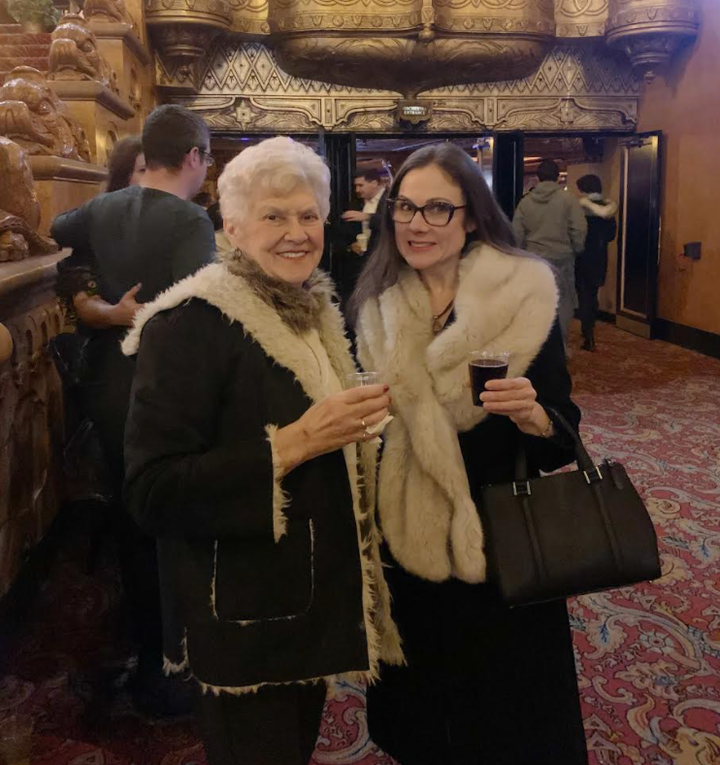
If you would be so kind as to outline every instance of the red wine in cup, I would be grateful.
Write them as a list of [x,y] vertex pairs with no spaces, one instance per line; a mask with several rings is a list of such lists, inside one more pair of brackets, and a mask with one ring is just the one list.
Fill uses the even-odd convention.
[[470,370],[473,404],[476,406],[483,406],[480,396],[485,390],[485,385],[487,381],[494,379],[506,379],[508,371],[508,361],[503,359],[483,358],[479,358],[470,360]]

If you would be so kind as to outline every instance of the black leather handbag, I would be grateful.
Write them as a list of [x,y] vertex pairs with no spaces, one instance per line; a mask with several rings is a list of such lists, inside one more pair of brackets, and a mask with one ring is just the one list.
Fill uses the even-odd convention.
[[495,582],[508,606],[519,606],[625,586],[659,577],[661,572],[655,529],[642,500],[621,464],[609,461],[594,465],[579,436],[561,415],[552,410],[553,422],[562,426],[574,441],[578,470],[529,479],[526,454],[521,445],[518,450],[515,479],[512,483],[485,486],[482,491],[480,509],[485,533],[490,581]]

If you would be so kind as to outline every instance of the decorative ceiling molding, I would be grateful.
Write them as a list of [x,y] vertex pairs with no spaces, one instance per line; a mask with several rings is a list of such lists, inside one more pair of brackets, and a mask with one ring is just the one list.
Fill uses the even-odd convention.
[[[391,91],[367,90],[297,78],[283,71],[270,50],[258,43],[235,46],[229,38],[217,41],[203,68],[196,73],[201,92],[188,94],[183,66],[168,67],[158,61],[158,83],[166,88],[166,97],[200,112],[215,132],[316,132],[321,128],[328,131],[389,132],[401,130],[396,115],[398,96]],[[517,80],[451,86],[425,91],[419,98],[432,104],[432,116],[426,124],[414,129],[418,132],[446,131],[467,132],[516,129],[566,131],[601,130],[630,131],[636,125],[640,82],[625,61],[600,44],[566,45],[552,47],[533,74]]]
[[212,38],[221,32],[233,35],[233,47],[257,41],[268,47],[284,72],[300,79],[318,80],[339,86],[358,87],[371,83],[376,89],[392,91],[412,99],[425,89],[530,77],[538,68],[553,45],[576,40],[602,41],[628,55],[631,64],[649,80],[676,50],[699,34],[698,0],[147,0],[146,19],[164,59],[181,60],[185,66],[185,80],[202,90],[200,71]]

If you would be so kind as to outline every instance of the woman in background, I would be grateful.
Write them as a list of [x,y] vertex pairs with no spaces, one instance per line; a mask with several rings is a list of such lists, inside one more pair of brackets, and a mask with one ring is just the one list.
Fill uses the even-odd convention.
[[594,329],[599,308],[598,303],[598,290],[605,284],[608,258],[608,245],[617,235],[617,226],[615,218],[618,209],[616,203],[603,197],[601,180],[598,176],[590,174],[581,177],[577,182],[578,189],[583,193],[580,203],[585,213],[588,226],[584,249],[576,258],[575,277],[579,306],[579,311],[584,341],[582,346],[583,350],[594,351],[596,347]]
[[114,146],[108,162],[108,170],[109,176],[105,191],[110,192],[138,184],[145,172],[145,160],[142,147],[141,137],[137,135],[132,135],[117,141]]
[[[97,295],[96,277],[91,264],[95,261],[92,252],[79,252],[76,247],[71,255],[58,263],[58,279],[56,287],[58,295],[66,301],[70,310],[77,318],[79,331],[83,334],[92,335],[94,331],[112,326],[130,326],[140,305],[134,298],[139,288],[133,287],[115,306],[110,306]],[[133,135],[119,140],[114,146],[108,161],[108,179],[105,192],[113,192],[139,183],[145,171],[145,162],[140,135]],[[102,305],[103,311],[98,310],[98,305]]]

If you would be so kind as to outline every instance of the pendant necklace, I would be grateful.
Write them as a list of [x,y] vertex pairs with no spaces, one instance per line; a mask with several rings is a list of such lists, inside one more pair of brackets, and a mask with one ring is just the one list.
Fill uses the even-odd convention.
[[444,323],[440,320],[450,311],[454,304],[455,298],[453,297],[447,306],[438,314],[432,316],[432,331],[434,335],[440,334],[444,327]]

